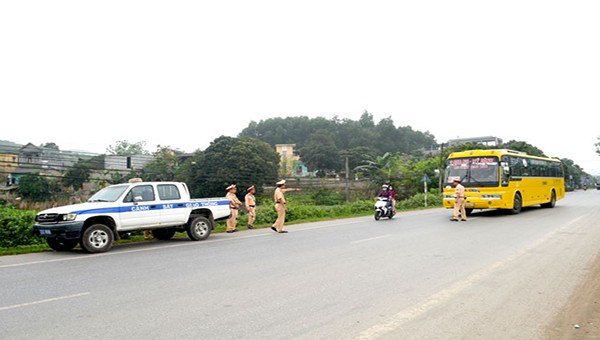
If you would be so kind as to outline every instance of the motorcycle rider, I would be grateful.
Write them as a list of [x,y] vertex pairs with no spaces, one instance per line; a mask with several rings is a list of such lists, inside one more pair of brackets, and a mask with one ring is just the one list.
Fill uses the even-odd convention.
[[382,197],[387,199],[386,204],[386,208],[389,209],[392,207],[392,201],[393,197],[392,193],[389,189],[389,187],[387,184],[383,184],[385,185],[382,185],[382,191],[379,192],[377,196],[378,198],[381,197]]
[[394,213],[396,213],[396,194],[391,184],[388,187],[388,191],[390,191],[392,200],[392,208]]

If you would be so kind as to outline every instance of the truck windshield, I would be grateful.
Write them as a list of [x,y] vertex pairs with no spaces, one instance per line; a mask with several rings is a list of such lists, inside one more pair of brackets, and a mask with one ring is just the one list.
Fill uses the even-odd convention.
[[115,202],[123,193],[128,187],[128,185],[113,185],[115,186],[110,186],[102,189],[88,199],[88,202]]
[[494,187],[499,185],[499,163],[497,157],[472,157],[470,158],[463,158],[449,159],[447,165],[445,179],[447,184],[451,184],[455,178],[460,178],[462,184],[466,187]]

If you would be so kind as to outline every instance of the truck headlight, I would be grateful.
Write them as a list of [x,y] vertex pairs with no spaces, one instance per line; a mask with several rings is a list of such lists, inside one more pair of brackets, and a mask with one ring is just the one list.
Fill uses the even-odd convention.
[[68,213],[70,214],[66,214],[62,215],[62,220],[65,221],[74,221],[76,219],[77,215],[76,213]]

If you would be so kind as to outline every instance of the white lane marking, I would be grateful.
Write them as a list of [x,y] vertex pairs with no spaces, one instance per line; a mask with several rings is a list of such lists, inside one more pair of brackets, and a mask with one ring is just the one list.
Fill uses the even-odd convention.
[[463,280],[457,282],[449,287],[438,292],[425,299],[422,303],[410,308],[405,309],[392,316],[386,322],[375,325],[359,334],[355,339],[366,340],[376,339],[401,327],[402,324],[418,317],[457,295],[461,292],[497,271],[515,261],[520,257],[546,242],[559,233],[567,229],[572,225],[577,223],[583,217],[578,217],[570,223],[545,235],[529,246],[504,259],[497,262],[470,275]]
[[[192,241],[188,242],[168,245],[161,245],[138,249],[134,249],[122,251],[117,251],[95,254],[89,254],[78,256],[65,258],[61,258],[12,264],[0,265],[0,269],[4,268],[17,267],[29,265],[68,261],[85,259],[104,256],[116,256],[116,255],[150,251],[154,250],[197,245],[196,241]],[[262,237],[266,235],[275,234],[273,231],[268,228],[263,228],[265,232],[251,231],[251,235],[233,237],[229,238],[229,237],[218,239],[211,239],[197,242],[205,243],[210,243],[221,242],[258,237]],[[312,226],[300,229],[296,229],[292,232],[299,232],[325,228],[353,224],[361,223],[365,221],[357,221],[333,223],[327,223],[324,225],[316,226]]]
[[388,237],[391,235],[387,234],[385,235],[383,235],[375,237],[359,240],[351,242],[351,244],[356,244],[364,242],[366,242],[382,238]]
[[41,300],[25,303],[13,305],[8,306],[0,307],[0,311],[18,308],[34,305],[51,302],[67,299],[79,297],[84,296],[91,294],[90,292],[83,292],[85,293],[81,293],[65,296],[52,298]]
[[448,288],[440,291],[432,295],[420,304],[410,308],[401,311],[390,318],[385,323],[377,324],[360,334],[356,339],[366,340],[369,339],[375,339],[393,331],[398,328],[405,322],[412,320],[425,313],[442,303],[450,299],[475,283],[491,274],[496,270],[506,265],[517,257],[517,255],[494,264],[490,267],[484,269],[469,276],[465,279],[454,284]]

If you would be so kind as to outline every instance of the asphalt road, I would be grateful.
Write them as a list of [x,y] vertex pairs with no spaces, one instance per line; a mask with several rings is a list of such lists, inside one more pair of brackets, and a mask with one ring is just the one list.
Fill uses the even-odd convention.
[[96,255],[85,254],[77,250],[0,257],[0,339],[502,339],[541,339],[544,329],[585,276],[590,263],[598,253],[600,242],[600,191],[588,190],[568,194],[554,209],[530,208],[517,215],[507,215],[493,211],[475,212],[467,222],[449,222],[451,211],[440,208],[399,214],[392,220],[376,221],[369,217],[288,226],[289,234],[279,234],[266,229],[214,234],[207,241],[193,242],[186,238],[115,246],[110,252]]

